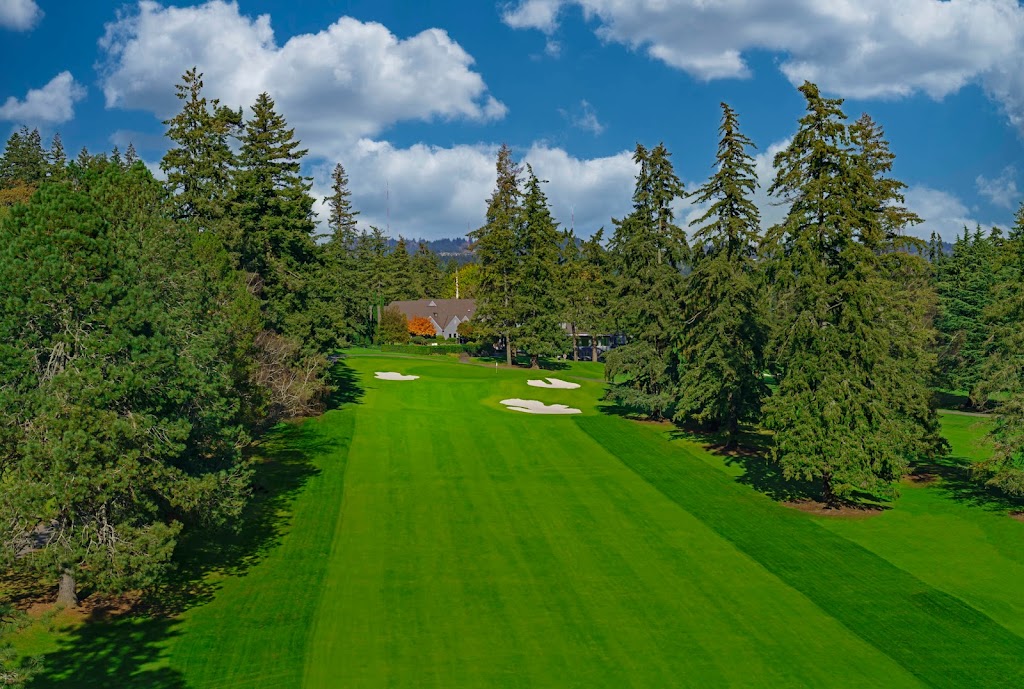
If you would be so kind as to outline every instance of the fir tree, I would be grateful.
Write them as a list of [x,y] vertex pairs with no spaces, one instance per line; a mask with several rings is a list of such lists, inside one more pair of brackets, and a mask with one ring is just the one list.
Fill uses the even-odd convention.
[[408,244],[404,237],[400,236],[395,245],[391,250],[388,256],[388,262],[385,294],[386,301],[405,300],[414,299],[419,295],[419,291],[414,274],[413,264],[408,249]]
[[981,367],[982,380],[973,393],[976,406],[982,406],[995,399],[996,424],[992,432],[995,450],[990,460],[983,463],[982,468],[989,475],[989,483],[1012,495],[1024,496],[1024,329],[1021,325],[1024,321],[1024,204],[1016,213],[1015,223],[1001,249],[997,265],[998,279],[993,286],[991,302],[984,314],[986,323],[991,330],[989,355]]
[[757,186],[754,161],[746,149],[754,144],[740,132],[735,112],[724,102],[715,174],[691,196],[696,204],[710,204],[706,212],[690,224],[697,227],[693,235],[692,268],[683,292],[682,311],[676,344],[680,379],[676,404],[676,418],[706,424],[725,431],[727,448],[735,445],[740,422],[759,419],[762,398],[768,394],[763,378],[766,329],[762,312],[756,253],[760,240],[760,213],[750,198]]
[[442,292],[442,285],[444,277],[440,261],[436,253],[432,251],[426,242],[420,241],[415,252],[412,257],[412,269],[418,295],[421,298],[439,298]]
[[629,344],[608,353],[606,375],[610,381],[622,376],[623,382],[613,383],[609,396],[660,419],[672,406],[675,385],[669,361],[672,335],[677,329],[683,266],[687,250],[685,234],[675,223],[672,204],[684,195],[683,186],[673,169],[667,149],[661,143],[650,151],[638,144],[633,158],[639,168],[633,198],[633,213],[621,220],[613,220],[616,228],[610,244],[618,284],[614,301],[616,322],[629,339]]
[[309,340],[309,325],[302,320],[318,258],[314,236],[315,228],[310,179],[301,175],[301,161],[307,152],[294,137],[294,131],[276,111],[274,102],[267,93],[261,93],[251,108],[253,116],[245,123],[234,181],[233,211],[239,225],[238,253],[241,267],[261,279],[265,315],[270,328],[286,336],[294,336],[311,348],[318,348],[321,343]]
[[193,67],[183,75],[182,82],[174,87],[182,108],[178,114],[162,123],[167,127],[166,136],[175,144],[166,152],[159,166],[167,175],[167,186],[173,195],[175,216],[201,231],[212,232],[218,235],[230,251],[239,251],[237,232],[228,218],[230,200],[233,185],[232,170],[236,162],[229,141],[241,125],[241,113],[221,106],[218,100],[208,101],[202,94],[203,87],[202,74]]
[[477,309],[474,317],[483,330],[494,336],[504,338],[507,365],[512,366],[514,342],[512,336],[517,320],[516,297],[518,293],[519,259],[518,241],[522,219],[521,199],[522,193],[519,184],[521,169],[513,160],[511,150],[506,144],[498,152],[496,166],[497,172],[496,187],[489,200],[485,225],[469,234],[474,244],[480,268],[480,279],[477,295]]
[[48,152],[49,172],[49,179],[57,181],[63,180],[66,176],[67,158],[63,145],[62,140],[59,133],[55,133],[51,141],[50,148]]
[[882,160],[882,156],[864,157],[862,149],[852,146],[839,99],[822,98],[816,86],[806,82],[800,89],[807,102],[807,111],[791,144],[775,157],[776,176],[769,192],[792,205],[784,223],[771,229],[768,238],[776,317],[771,360],[780,387],[765,405],[765,425],[775,432],[773,454],[787,477],[821,481],[823,498],[828,504],[862,495],[889,497],[910,461],[932,457],[942,447],[933,410],[928,407],[929,396],[916,369],[922,325],[906,322],[907,307],[893,298],[894,285],[876,250],[888,219],[868,210],[884,198],[882,175],[888,168],[869,169],[868,160]]
[[531,368],[539,368],[539,357],[556,355],[564,351],[566,336],[560,324],[560,312],[558,276],[559,246],[559,234],[538,178],[527,165],[527,179],[522,208],[522,218],[516,243],[520,251],[519,273],[517,277],[519,288],[516,295],[516,323],[513,338],[519,348],[530,355]]
[[47,154],[43,147],[38,129],[31,130],[23,126],[8,138],[3,155],[0,158],[0,188],[9,188],[19,185],[36,187],[46,178],[49,167]]

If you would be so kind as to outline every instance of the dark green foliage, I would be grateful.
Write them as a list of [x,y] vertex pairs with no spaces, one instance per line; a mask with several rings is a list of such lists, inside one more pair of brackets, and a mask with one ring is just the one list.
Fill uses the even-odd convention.
[[408,343],[410,336],[408,329],[408,323],[404,314],[397,307],[387,307],[382,313],[376,335],[376,342],[379,344],[399,344]]
[[388,255],[387,268],[387,291],[388,301],[415,299],[422,296],[418,287],[412,260],[408,250],[408,245],[404,237],[400,236]]
[[421,241],[412,257],[412,266],[413,279],[416,286],[417,296],[421,298],[440,298],[443,289],[444,275],[439,257],[429,247],[426,243]]
[[495,338],[504,338],[507,365],[512,365],[514,344],[511,334],[517,323],[517,310],[516,299],[519,287],[519,248],[517,244],[522,218],[520,203],[522,196],[518,177],[522,169],[513,161],[511,149],[504,144],[499,151],[496,164],[497,176],[495,189],[489,200],[485,225],[468,234],[474,243],[479,269],[479,282],[476,296],[477,308],[474,317],[482,329]]
[[0,188],[7,188],[20,184],[36,186],[46,178],[49,170],[48,154],[43,148],[39,131],[35,129],[30,130],[26,127],[22,127],[8,138],[3,155],[0,158]]
[[[667,149],[661,143],[650,151],[638,144],[634,156],[639,171],[633,196],[633,213],[621,220],[613,220],[616,227],[609,249],[617,276],[617,288],[613,303],[613,314],[618,328],[628,336],[630,343],[607,354],[610,369],[622,373],[623,380],[615,382],[609,370],[609,379],[614,381],[608,395],[645,411],[655,418],[660,418],[669,410],[675,383],[669,363],[672,334],[677,331],[683,268],[688,250],[684,232],[675,224],[672,204],[684,195],[683,186],[673,169]],[[635,376],[630,369],[638,366]]]
[[522,219],[516,241],[520,252],[517,281],[518,285],[515,304],[517,314],[513,337],[516,346],[530,356],[531,367],[536,368],[540,356],[549,357],[562,353],[568,344],[565,332],[560,325],[561,315],[559,300],[558,267],[560,252],[558,230],[549,210],[546,197],[541,188],[541,183],[528,165],[528,176],[522,207]]
[[322,262],[321,273],[316,282],[317,291],[330,314],[331,326],[339,333],[343,333],[346,339],[359,339],[365,329],[367,319],[366,312],[357,296],[363,292],[356,254],[357,230],[356,211],[351,204],[348,177],[343,167],[339,162],[332,172],[331,195],[325,199],[329,209],[327,224],[329,237],[322,250]]
[[753,159],[746,150],[754,144],[740,132],[735,112],[724,103],[715,175],[692,195],[695,203],[711,204],[706,212],[691,224],[699,228],[693,233],[692,270],[683,288],[682,315],[676,344],[679,373],[676,418],[724,429],[728,446],[734,445],[740,422],[758,420],[762,401],[768,391],[763,379],[766,334],[756,253],[760,240],[760,215],[750,198],[757,185]]
[[45,185],[28,205],[16,208],[0,229],[0,292],[0,416],[4,417],[2,478],[9,489],[0,494],[5,557],[20,551],[27,554],[16,562],[62,579],[62,593],[72,602],[76,582],[86,581],[99,590],[120,590],[154,584],[167,566],[177,537],[185,523],[222,521],[238,513],[244,501],[248,473],[239,451],[247,441],[230,331],[218,317],[204,270],[193,261],[191,236],[173,232],[162,189],[140,163],[127,170],[109,163],[78,171],[72,184]]
[[995,262],[996,281],[993,287],[992,298],[984,316],[991,333],[989,355],[980,368],[982,378],[974,393],[975,403],[980,406],[992,399],[996,400],[997,421],[993,433],[995,452],[990,460],[981,466],[990,475],[990,483],[1013,495],[1024,496],[1024,204],[1016,213],[1016,221]]
[[953,245],[953,253],[941,262],[937,279],[939,304],[936,327],[939,332],[939,368],[941,385],[949,389],[971,392],[981,380],[981,368],[985,359],[990,329],[984,313],[992,305],[993,290],[996,280],[996,237],[984,237],[979,230],[972,233],[965,228],[964,233]]
[[851,143],[840,100],[823,98],[815,85],[806,82],[800,89],[807,101],[807,111],[790,146],[775,157],[776,178],[769,192],[792,205],[784,223],[771,229],[767,239],[776,316],[770,362],[779,384],[777,393],[765,404],[765,425],[776,433],[772,455],[781,463],[786,477],[821,481],[825,502],[862,495],[889,497],[910,461],[930,458],[941,447],[936,420],[920,371],[929,369],[924,346],[929,335],[921,315],[898,289],[889,265],[878,253],[898,228],[890,224],[897,214],[878,210],[899,201],[898,190],[881,177],[889,168],[884,153],[866,151],[862,140]]
[[[167,127],[166,135],[174,144],[163,157],[160,166],[167,175],[167,186],[173,194],[175,216],[200,231],[217,233],[230,251],[238,251],[237,228],[228,216],[235,156],[230,147],[230,138],[236,134],[241,125],[241,113],[220,105],[219,100],[208,101],[202,94],[203,84],[202,75],[193,67],[183,75],[181,84],[176,85],[176,96],[182,103],[182,111],[164,122]],[[129,148],[130,154],[134,158],[134,148]]]

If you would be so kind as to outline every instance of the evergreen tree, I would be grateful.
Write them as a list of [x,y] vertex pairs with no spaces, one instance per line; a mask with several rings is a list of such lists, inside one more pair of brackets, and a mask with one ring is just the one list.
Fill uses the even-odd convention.
[[9,188],[20,185],[36,187],[46,178],[49,167],[46,152],[43,148],[38,128],[30,130],[23,126],[8,138],[3,155],[0,158],[0,188]]
[[228,221],[229,206],[233,185],[232,171],[235,164],[235,157],[230,146],[230,138],[241,126],[241,113],[222,106],[218,100],[208,101],[202,94],[203,85],[202,74],[193,67],[182,76],[182,83],[176,85],[176,95],[182,105],[182,111],[162,123],[167,127],[166,136],[175,144],[166,152],[159,166],[167,175],[167,186],[173,195],[175,216],[199,230],[217,234],[230,251],[239,252],[237,229]]
[[506,352],[506,364],[511,366],[513,362],[513,331],[517,323],[518,308],[516,304],[519,271],[519,247],[516,242],[520,236],[522,192],[519,185],[520,168],[513,159],[511,149],[503,144],[498,153],[496,165],[497,172],[496,187],[489,200],[485,225],[468,234],[474,243],[479,266],[480,280],[477,292],[477,307],[475,318],[483,331],[504,340]]
[[515,303],[517,316],[513,336],[518,348],[529,354],[532,368],[539,368],[539,356],[555,356],[565,350],[566,335],[560,324],[558,266],[560,250],[559,232],[548,207],[547,199],[533,170],[527,165],[527,181],[522,207],[522,222],[518,225],[519,233],[516,243],[520,251],[519,273],[516,280],[518,287]]
[[963,235],[957,238],[951,255],[943,262],[937,284],[939,304],[936,326],[939,331],[939,372],[941,385],[950,389],[971,392],[981,379],[981,368],[984,362],[990,330],[984,314],[991,303],[995,278],[994,253],[990,239],[977,232],[973,234],[965,227]]
[[622,376],[623,381],[612,383],[609,396],[659,419],[672,407],[675,386],[670,361],[672,335],[677,329],[683,268],[687,251],[685,233],[675,224],[672,204],[684,195],[683,186],[673,169],[667,149],[661,143],[650,151],[638,144],[633,158],[639,169],[633,197],[633,213],[621,220],[613,220],[616,227],[610,246],[618,284],[614,301],[616,322],[629,339],[630,343],[607,354],[606,375],[611,382]]
[[412,257],[412,270],[417,293],[420,298],[439,298],[442,292],[442,286],[444,275],[439,258],[429,247],[425,241],[419,241],[416,252]]
[[319,254],[314,239],[315,227],[310,179],[300,175],[301,160],[306,153],[281,115],[276,112],[274,102],[267,93],[261,93],[251,108],[252,116],[245,124],[235,177],[233,210],[240,228],[238,247],[241,267],[261,280],[264,311],[269,327],[278,333],[295,338],[317,351],[323,343],[306,339],[311,336],[309,324],[304,318],[306,302],[309,296],[309,284],[315,272]]
[[982,467],[989,475],[989,483],[1012,495],[1024,496],[1024,329],[1021,325],[1024,321],[1024,204],[1017,211],[1014,225],[1006,241],[1002,244],[996,271],[998,279],[993,286],[992,299],[985,313],[985,320],[991,330],[990,354],[981,367],[982,380],[973,393],[976,406],[982,406],[995,399],[996,424],[992,434],[995,450],[991,459],[983,463]]
[[45,185],[29,204],[16,208],[0,229],[0,408],[4,490],[0,496],[0,519],[5,557],[23,550],[33,529],[45,534],[22,558],[4,563],[41,572],[60,580],[59,602],[75,605],[78,585],[84,582],[99,590],[121,590],[154,584],[167,567],[176,539],[186,521],[221,522],[239,513],[249,476],[239,448],[246,443],[238,392],[231,384],[232,342],[209,308],[210,285],[198,277],[190,245],[168,227],[162,188],[141,165],[126,172],[116,166],[97,164],[77,172],[74,185]]
[[879,497],[891,496],[909,461],[932,457],[942,446],[934,413],[912,357],[920,353],[921,324],[906,323],[907,307],[893,296],[894,284],[878,255],[878,237],[885,235],[887,216],[865,210],[885,205],[882,176],[889,168],[872,169],[868,162],[882,160],[882,155],[866,156],[862,147],[852,146],[839,99],[822,98],[816,86],[806,82],[800,89],[808,104],[792,143],[775,157],[776,177],[768,192],[792,205],[783,223],[771,229],[767,238],[777,315],[771,350],[773,369],[779,383],[777,392],[765,404],[765,425],[775,432],[773,454],[787,477],[821,481],[825,503],[864,494]]
[[387,277],[385,294],[386,301],[405,300],[414,299],[420,296],[412,261],[405,238],[400,236],[395,245],[390,251],[388,259]]
[[48,153],[49,171],[49,179],[57,181],[63,180],[66,176],[67,158],[63,145],[62,140],[59,133],[54,133]]
[[706,212],[690,224],[697,227],[693,235],[692,270],[686,282],[682,299],[682,315],[676,343],[680,379],[676,404],[676,418],[706,424],[725,430],[727,448],[735,445],[740,422],[759,419],[762,400],[768,393],[763,377],[766,336],[756,254],[760,239],[760,213],[750,198],[757,185],[754,161],[746,149],[754,144],[740,132],[735,111],[722,102],[721,137],[716,158],[716,172],[707,183],[692,194],[695,203],[710,204]]
[[139,159],[135,148],[133,143],[129,142],[128,146],[125,153],[124,160],[125,167],[130,167],[136,163]]

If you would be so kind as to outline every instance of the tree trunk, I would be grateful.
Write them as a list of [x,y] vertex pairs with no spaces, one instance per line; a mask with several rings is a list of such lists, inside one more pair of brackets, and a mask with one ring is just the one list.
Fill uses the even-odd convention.
[[512,355],[512,350],[511,341],[508,333],[505,333],[506,357],[506,362],[507,366],[511,367],[513,362]]
[[825,505],[830,508],[837,506],[837,498],[832,489],[831,482],[831,474],[824,474],[822,477],[822,498]]
[[539,357],[536,355],[531,355],[530,359],[531,363],[530,368],[533,369],[539,369]]
[[593,363],[598,363],[598,337],[595,335],[591,335],[591,359]]
[[65,569],[61,574],[56,604],[75,609],[78,605],[77,586],[71,569]]
[[576,324],[574,323],[570,326],[572,327],[573,355],[573,361],[579,361],[579,356],[578,337],[576,329]]

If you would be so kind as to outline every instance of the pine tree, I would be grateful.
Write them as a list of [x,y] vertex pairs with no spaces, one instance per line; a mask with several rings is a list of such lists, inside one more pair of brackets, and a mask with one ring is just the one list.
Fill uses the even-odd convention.
[[496,165],[497,173],[496,187],[489,200],[485,225],[468,235],[475,244],[475,250],[480,268],[480,279],[477,295],[477,308],[474,318],[486,333],[505,339],[506,365],[513,364],[513,349],[516,345],[512,338],[513,330],[517,323],[517,304],[519,265],[519,248],[517,244],[522,218],[521,200],[522,194],[519,184],[520,167],[513,160],[511,150],[506,144],[499,149]]
[[246,443],[239,392],[232,384],[233,338],[212,310],[208,295],[217,294],[194,261],[191,245],[169,227],[162,188],[143,167],[124,172],[115,165],[98,165],[76,171],[75,185],[44,185],[30,203],[17,209],[0,227],[0,430],[5,490],[0,495],[2,553],[18,552],[33,529],[43,529],[48,538],[14,563],[60,579],[59,601],[74,606],[81,582],[104,591],[150,586],[164,573],[183,523],[221,522],[239,513],[249,477],[239,448]]
[[616,322],[629,339],[630,343],[607,354],[606,375],[611,382],[620,376],[625,380],[613,384],[609,392],[610,397],[660,419],[672,407],[675,385],[669,359],[672,336],[677,327],[683,267],[688,249],[684,232],[675,224],[672,204],[684,195],[683,186],[673,169],[667,149],[661,143],[650,151],[638,144],[633,158],[639,169],[633,197],[633,213],[621,220],[613,220],[616,228],[610,244],[618,285],[614,301]]
[[124,159],[124,163],[125,167],[130,167],[136,163],[139,159],[135,148],[133,143],[129,142],[128,146],[125,153]]
[[517,316],[513,336],[516,345],[530,356],[531,368],[539,368],[539,356],[551,357],[565,350],[566,335],[560,324],[560,312],[558,276],[559,246],[559,232],[548,207],[547,199],[531,167],[527,165],[527,179],[522,208],[522,218],[516,243],[521,252],[517,280],[518,287],[515,303]]
[[727,448],[735,446],[740,423],[759,419],[762,399],[769,393],[763,379],[766,334],[756,253],[760,242],[760,213],[750,198],[757,186],[754,160],[746,150],[754,144],[740,132],[736,113],[724,102],[715,174],[691,196],[696,204],[711,204],[704,214],[690,224],[695,227],[690,272],[682,296],[683,305],[676,345],[680,378],[676,403],[676,420],[690,420],[725,430]]
[[983,463],[982,468],[989,474],[989,483],[1012,495],[1024,496],[1024,329],[1021,325],[1024,321],[1024,203],[1016,213],[1015,223],[1001,249],[996,270],[998,278],[993,286],[991,302],[984,315],[991,332],[989,353],[980,370],[983,377],[973,393],[976,406],[982,406],[995,399],[996,424],[992,432],[995,450],[991,459]]
[[[182,76],[182,83],[176,85],[176,95],[182,105],[182,111],[162,123],[167,127],[166,136],[175,144],[166,152],[159,166],[167,175],[167,186],[173,195],[175,216],[201,231],[216,233],[230,251],[239,251],[237,231],[228,220],[229,205],[233,184],[232,172],[236,159],[230,147],[230,140],[241,125],[241,113],[220,105],[219,100],[208,101],[202,94],[203,87],[202,74],[193,67]],[[135,148],[129,147],[133,157]]]

